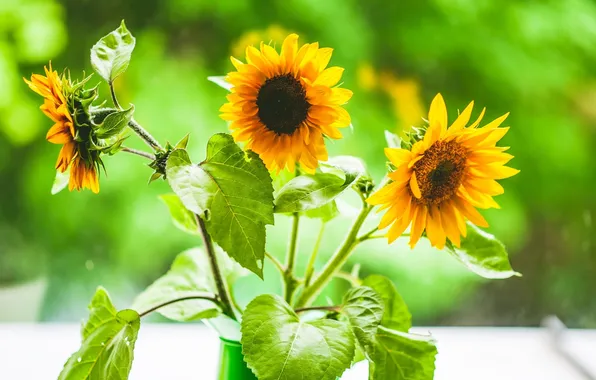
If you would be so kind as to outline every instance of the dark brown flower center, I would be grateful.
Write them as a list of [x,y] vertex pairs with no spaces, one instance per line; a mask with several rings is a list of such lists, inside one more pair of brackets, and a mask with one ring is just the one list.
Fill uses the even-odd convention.
[[438,141],[433,144],[424,154],[423,158],[418,161],[413,167],[422,196],[420,202],[426,204],[438,204],[450,198],[455,194],[461,183],[466,167],[467,150],[457,142],[453,141],[448,142]]
[[307,100],[306,96],[306,92],[300,81],[290,74],[284,74],[266,80],[258,92],[256,103],[258,107],[258,116],[266,128],[278,134],[291,134],[306,120],[310,105]]

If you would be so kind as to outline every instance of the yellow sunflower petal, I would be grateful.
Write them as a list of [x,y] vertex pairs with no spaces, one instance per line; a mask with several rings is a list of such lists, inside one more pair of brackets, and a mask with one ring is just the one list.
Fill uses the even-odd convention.
[[414,248],[416,244],[419,240],[425,227],[426,223],[427,213],[427,209],[425,205],[417,205],[412,220],[412,227],[410,233],[410,239],[409,244],[411,248]]
[[411,174],[410,181],[410,188],[413,194],[416,198],[420,199],[422,196],[420,189],[418,185],[418,182],[416,178],[416,174],[415,172]]
[[344,71],[344,69],[340,67],[335,66],[325,69],[312,84],[316,85],[320,85],[330,87],[335,86],[339,82]]
[[431,127],[438,124],[442,133],[447,129],[447,112],[445,103],[442,96],[439,92],[433,100],[431,104],[428,117],[429,119],[429,123]]
[[441,218],[437,206],[432,206],[429,211],[426,222],[426,230],[427,236],[433,247],[440,249],[444,248],[446,241],[446,236],[443,230],[441,223]]
[[385,148],[384,150],[385,154],[392,164],[398,167],[404,164],[409,162],[412,158],[412,154],[409,150],[405,149],[393,148]]

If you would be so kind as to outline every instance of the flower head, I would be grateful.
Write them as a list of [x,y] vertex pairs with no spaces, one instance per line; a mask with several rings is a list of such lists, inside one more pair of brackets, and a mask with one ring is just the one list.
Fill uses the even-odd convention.
[[410,246],[414,247],[424,231],[433,246],[443,249],[447,238],[456,246],[460,246],[460,236],[466,236],[466,219],[481,227],[488,227],[487,222],[475,208],[500,208],[492,197],[504,193],[503,187],[495,181],[512,176],[520,172],[504,165],[514,157],[506,153],[507,147],[497,147],[496,143],[505,135],[509,128],[498,128],[508,115],[508,113],[483,126],[478,128],[484,114],[484,109],[476,121],[468,126],[473,106],[472,101],[449,127],[446,108],[443,98],[439,93],[432,102],[428,116],[429,125],[422,138],[405,149],[386,148],[385,153],[396,169],[388,175],[391,182],[372,195],[367,201],[374,205],[381,205],[381,210],[386,210],[378,228],[385,228],[392,224],[388,232],[389,242],[395,241],[411,224],[410,237]]
[[90,144],[91,124],[88,113],[88,102],[95,97],[87,91],[81,90],[82,84],[74,85],[64,75],[60,76],[52,67],[50,62],[49,68],[44,67],[45,75],[33,74],[30,81],[24,79],[31,89],[44,98],[44,102],[40,109],[55,123],[47,133],[46,138],[50,143],[62,145],[56,164],[56,169],[62,173],[70,168],[69,190],[87,188],[95,193],[99,193],[98,168],[101,163],[98,152],[91,149]]
[[258,153],[270,170],[278,171],[287,168],[293,172],[296,162],[307,172],[314,172],[318,165],[319,160],[327,160],[327,152],[324,142],[324,137],[338,139],[343,137],[337,128],[350,125],[350,116],[342,106],[352,97],[352,91],[337,87],[344,69],[337,67],[326,68],[333,50],[329,48],[319,48],[318,43],[306,44],[298,48],[298,36],[292,33],[284,40],[280,54],[271,46],[261,43],[260,49],[250,46],[246,48],[246,64],[232,57],[232,61],[237,71],[229,73],[226,79],[233,86],[227,98],[229,102],[220,108],[222,118],[231,122],[230,128],[236,141],[245,141],[248,148]]

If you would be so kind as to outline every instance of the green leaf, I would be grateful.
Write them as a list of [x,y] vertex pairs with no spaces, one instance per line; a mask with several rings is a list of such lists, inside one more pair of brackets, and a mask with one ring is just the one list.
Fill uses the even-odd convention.
[[298,377],[302,380],[334,380],[350,366],[355,350],[354,337],[348,325],[339,321],[323,319],[307,322],[301,321],[295,312],[281,297],[274,295],[261,295],[254,299],[247,307],[244,313],[241,327],[243,354],[248,365],[260,380],[292,380]]
[[262,272],[265,247],[265,224],[273,224],[273,194],[272,181],[268,171],[259,156],[251,151],[244,152],[235,143],[230,135],[221,133],[213,136],[208,143],[206,160],[199,165],[192,164],[185,150],[174,150],[169,157],[166,168],[166,175],[171,187],[186,207],[191,211],[205,217],[207,229],[214,241],[242,266],[262,277]]
[[342,312],[348,317],[355,336],[360,344],[366,351],[374,345],[375,337],[377,332],[377,328],[383,316],[383,302],[380,296],[370,287],[362,286],[350,289],[344,296]]
[[225,76],[209,76],[207,79],[212,82],[216,84],[222,88],[227,90],[230,91],[233,86],[233,85],[225,80]]
[[321,171],[328,173],[333,173],[347,180],[352,177],[358,177],[362,175],[368,175],[364,162],[359,158],[352,156],[345,155],[343,156],[336,156],[329,158],[329,160],[321,163]]
[[169,210],[173,222],[176,227],[185,232],[194,235],[199,235],[198,224],[195,215],[186,208],[176,194],[165,194],[160,196],[160,199],[165,203]]
[[336,201],[332,201],[327,203],[321,207],[309,210],[304,213],[305,216],[310,218],[321,219],[324,223],[328,222],[336,217],[340,214]]
[[134,105],[131,104],[130,108],[126,110],[118,111],[109,114],[103,121],[95,130],[95,136],[101,139],[106,139],[115,136],[119,134],[125,129],[126,129],[131,119],[134,112]]
[[102,38],[91,48],[91,63],[95,71],[105,80],[110,83],[127,69],[131,56],[133,50],[135,46],[135,39],[127,29],[123,20],[120,27]]
[[122,380],[128,379],[134,356],[134,348],[140,326],[140,318],[137,312],[133,310],[124,310],[117,312],[104,289],[99,288],[90,305],[91,314],[83,329],[83,341],[80,349],[69,358],[59,376],[58,380],[74,380],[99,379]]
[[56,171],[56,175],[52,186],[51,192],[52,196],[60,192],[65,188],[66,188],[69,182],[70,178],[70,171],[68,170],[64,172]]
[[438,354],[434,339],[430,336],[411,334],[393,330],[380,326],[377,331],[375,349],[370,353],[369,372],[369,380],[432,380],[434,376],[435,364],[435,356]]
[[521,276],[521,274],[513,270],[510,264],[507,252],[504,245],[492,235],[480,229],[474,225],[468,222],[467,236],[461,240],[460,248],[455,247],[448,241],[445,249],[462,263],[471,271],[485,278],[494,279],[503,279],[515,276]]
[[[167,301],[178,298],[216,293],[216,288],[212,278],[208,259],[204,251],[198,248],[194,248],[183,252],[177,256],[168,272],[157,280],[135,299],[132,308],[138,311],[142,312]],[[170,319],[177,321],[187,321],[212,318],[220,314],[220,307],[211,301],[198,299],[179,302],[160,308],[157,312]]]
[[397,291],[392,281],[384,276],[378,275],[371,275],[364,279],[363,285],[372,288],[382,299],[384,307],[383,317],[381,321],[381,325],[387,328],[404,332],[408,332],[411,327],[411,315],[407,306],[400,295]]
[[176,143],[175,148],[176,149],[186,149],[189,140],[190,134],[186,134],[181,140]]

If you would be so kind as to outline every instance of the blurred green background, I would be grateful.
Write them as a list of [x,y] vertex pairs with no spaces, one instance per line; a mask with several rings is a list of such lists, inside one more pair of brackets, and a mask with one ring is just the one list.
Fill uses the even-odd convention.
[[[217,114],[227,92],[206,80],[208,75],[222,75],[231,70],[230,54],[240,55],[245,46],[261,40],[279,42],[287,32],[298,32],[302,42],[317,42],[335,49],[331,64],[345,67],[344,86],[356,93],[348,106],[355,128],[344,132],[345,139],[327,144],[331,153],[363,156],[378,182],[384,174],[384,130],[398,132],[421,121],[434,94],[442,92],[452,117],[472,99],[493,118],[511,110],[508,123],[512,128],[502,141],[516,157],[510,164],[522,173],[503,182],[507,193],[497,198],[503,209],[484,212],[494,233],[509,247],[513,267],[525,276],[506,280],[486,281],[472,274],[443,252],[435,251],[424,242],[412,251],[401,241],[389,246],[382,240],[369,241],[355,252],[349,264],[361,263],[361,274],[376,272],[391,277],[409,305],[417,325],[537,325],[546,314],[556,314],[571,327],[596,328],[596,261],[593,217],[595,209],[596,152],[596,5],[592,0],[540,1],[461,0],[404,1],[310,0],[265,1],[257,0],[133,0],[129,1],[49,0],[2,0],[0,10],[0,319],[74,321],[86,315],[86,305],[98,283],[107,286],[119,307],[127,307],[136,293],[166,271],[176,254],[199,242],[172,227],[167,210],[156,196],[168,192],[167,182],[159,181],[147,186],[151,171],[139,157],[122,154],[105,159],[108,175],[102,178],[100,195],[89,192],[50,194],[58,148],[44,140],[51,123],[38,109],[41,100],[20,79],[40,72],[50,59],[57,71],[69,66],[75,77],[90,71],[89,48],[124,19],[138,41],[129,70],[116,83],[121,103],[135,103],[137,119],[161,141],[175,141],[191,131],[190,148],[196,161],[203,159],[205,142],[212,133],[227,130]],[[259,292],[280,290],[276,271],[267,266],[265,283],[249,276],[238,285],[240,303],[246,303]],[[269,229],[268,250],[282,257],[287,240],[288,220],[278,216],[276,226]],[[318,264],[328,258],[349,224],[344,219],[328,227]],[[316,221],[302,224],[301,261],[302,269],[319,226]],[[143,147],[133,136],[129,145]],[[338,279],[335,288],[345,286]]]

